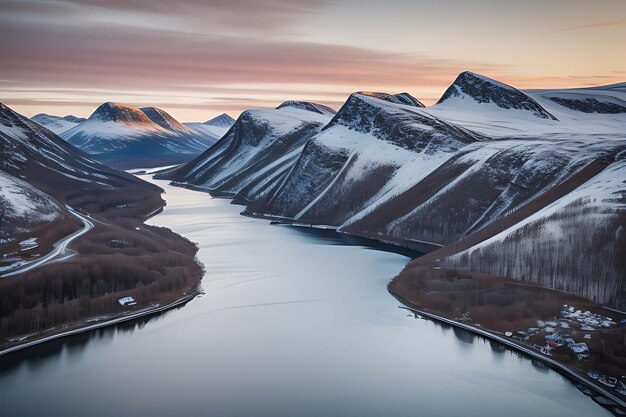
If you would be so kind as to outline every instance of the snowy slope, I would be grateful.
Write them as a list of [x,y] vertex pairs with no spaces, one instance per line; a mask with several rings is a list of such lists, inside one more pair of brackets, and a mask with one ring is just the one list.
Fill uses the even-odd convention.
[[307,102],[299,101],[286,101],[279,105],[276,109],[281,109],[287,107],[297,108],[300,109],[318,113],[324,115],[333,115],[337,112],[335,110],[329,107],[316,103]]
[[372,211],[366,217],[343,227],[347,231],[375,236],[384,236],[399,240],[408,239],[442,245],[448,244],[476,232],[518,210],[534,199],[556,190],[592,163],[602,164],[606,160],[612,160],[626,145],[626,141],[590,144],[586,141],[560,141],[511,139],[476,143],[464,148],[443,164],[432,171],[429,177],[417,182],[405,193]]
[[42,223],[52,224],[55,219],[61,216],[62,208],[52,197],[34,188],[28,183],[0,170],[0,247],[15,240],[16,236],[30,231],[33,226]]
[[[598,174],[571,192],[503,231],[443,261],[447,265],[507,277],[587,296],[597,302],[624,310],[626,305],[626,156],[623,152],[621,157]],[[511,253],[520,261],[503,263],[497,261],[505,257],[511,259]],[[533,262],[520,262],[525,259]]]
[[[85,154],[60,138],[56,134],[0,103],[0,234],[0,251],[6,254],[15,249],[16,238],[32,239],[43,236],[49,240],[59,228],[71,231],[73,219],[64,205],[70,202],[76,206],[87,210],[94,205],[106,200],[107,196],[121,189],[135,195],[150,191],[158,191],[157,187],[140,180],[130,174],[112,169],[92,160]],[[31,236],[37,226],[39,235]]]
[[0,206],[3,207],[3,216],[2,220],[3,224],[12,224],[18,219],[27,219],[30,221],[50,221],[57,217],[60,213],[61,209],[57,203],[48,195],[34,188],[29,184],[23,180],[14,177],[4,172],[0,171]]
[[222,113],[222,114],[213,118],[202,123],[207,126],[219,127],[228,129],[235,123],[235,119],[226,113]]
[[[626,101],[626,89],[618,86],[612,86],[565,90],[531,90],[523,92],[516,90],[521,96],[504,94],[505,99],[499,99],[492,88],[488,90],[492,96],[487,100],[487,93],[478,94],[478,99],[464,93],[456,97],[448,91],[457,91],[457,87],[453,84],[438,103],[423,110],[430,114],[494,138],[523,137],[527,138],[550,137],[557,139],[566,139],[575,136],[579,138],[587,137],[592,140],[599,135],[621,136],[626,122],[626,113],[618,112],[623,101]],[[539,107],[558,120],[548,117],[538,117],[533,111],[523,108],[528,106],[532,108]],[[486,84],[489,80],[494,86],[498,82],[478,75]],[[510,102],[515,97],[519,97],[521,101],[517,104]],[[443,99],[447,95],[452,95],[447,99]],[[532,107],[528,101],[532,99]]]
[[412,101],[406,101],[406,95],[400,100],[397,96],[381,93],[354,93],[346,102],[323,131],[309,141],[298,161],[285,180],[271,194],[265,201],[251,205],[251,210],[282,217],[337,226],[373,204],[377,204],[402,191],[407,182],[425,175],[463,145],[480,140],[479,136],[426,114]]
[[481,107],[485,105],[494,105],[500,109],[509,110],[517,110],[522,112],[526,112],[537,118],[557,120],[556,118],[548,112],[534,100],[523,92],[505,84],[477,74],[469,72],[463,72],[457,78],[451,86],[446,90],[441,98],[436,105],[440,107],[463,107],[468,111],[481,111]]
[[184,126],[175,119],[173,117],[163,110],[155,107],[143,107],[139,108],[150,120],[166,130],[183,135],[191,133],[189,129]]
[[235,122],[228,114],[224,113],[203,123],[196,122],[184,123],[185,126],[195,132],[198,136],[202,136],[211,143],[211,145],[218,141],[221,137],[225,135]]
[[183,123],[186,127],[195,133],[198,137],[203,137],[206,142],[210,143],[209,147],[220,139],[229,129],[229,127],[224,127],[212,126],[197,122],[186,122],[188,123]]
[[[259,176],[276,180],[295,160],[307,140],[321,129],[330,119],[330,114],[322,114],[314,110],[304,110],[312,107],[304,104],[300,106],[283,106],[273,110],[259,109],[249,110],[243,113],[229,131],[213,146],[193,161],[169,173],[164,177],[180,182],[184,182],[195,187],[207,190],[216,194],[234,196],[248,186],[254,183]],[[267,180],[262,188],[268,187]],[[241,198],[247,198],[243,194]]]
[[95,156],[98,160],[120,167],[144,167],[184,162],[191,159],[205,150],[213,143],[213,138],[182,125],[163,110],[151,107],[140,109],[126,105],[114,103],[104,103],[84,122],[67,131],[62,133],[62,137],[78,148]]
[[77,116],[69,115],[63,117],[51,115],[41,113],[31,117],[31,119],[55,133],[59,134],[68,130],[85,121],[85,119],[76,117]]

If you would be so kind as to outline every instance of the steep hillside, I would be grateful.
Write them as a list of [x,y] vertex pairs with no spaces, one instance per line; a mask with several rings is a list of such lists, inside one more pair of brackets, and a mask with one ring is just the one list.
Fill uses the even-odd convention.
[[338,226],[351,217],[373,204],[378,203],[401,191],[408,181],[425,175],[462,146],[480,139],[477,135],[424,113],[415,105],[406,105],[406,96],[401,100],[396,96],[380,93],[354,93],[346,102],[325,128],[308,142],[296,164],[282,183],[270,192],[267,197],[250,205],[248,212],[262,213],[304,222]]
[[[497,234],[441,261],[444,265],[505,277],[586,296],[599,303],[626,310],[626,152],[622,151],[612,163],[578,187]],[[512,262],[501,262],[502,258],[511,260],[511,253],[517,258]],[[626,140],[619,145],[626,150]]]
[[330,120],[330,114],[318,112],[313,103],[299,103],[298,105],[284,104],[273,110],[249,110],[243,113],[229,131],[217,143],[196,159],[162,176],[178,182],[183,182],[193,187],[209,191],[215,195],[236,196],[244,200],[251,194],[255,197],[281,178],[295,161],[307,140],[319,131]]
[[444,163],[439,166],[427,177],[416,183],[408,190],[376,208],[363,217],[343,226],[342,230],[375,238],[381,236],[399,241],[403,240],[425,242],[439,246],[451,243],[481,229],[543,194],[550,193],[590,164],[613,159],[626,142],[616,141],[610,144],[590,143],[584,140],[574,141],[522,140],[513,139],[478,143],[465,147]]

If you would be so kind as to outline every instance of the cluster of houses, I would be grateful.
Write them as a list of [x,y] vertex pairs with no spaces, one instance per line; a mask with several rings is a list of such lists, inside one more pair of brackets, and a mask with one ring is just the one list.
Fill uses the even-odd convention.
[[[505,332],[506,336],[519,341],[528,342],[530,338],[544,333],[545,344],[541,346],[534,343],[534,348],[546,355],[551,355],[552,350],[564,347],[570,350],[578,360],[584,360],[590,358],[590,352],[587,343],[574,340],[570,335],[582,331],[584,340],[590,340],[592,336],[591,332],[595,330],[609,329],[618,324],[612,318],[587,311],[583,311],[573,306],[563,305],[560,310],[559,321],[538,321],[537,326],[515,332]],[[589,370],[587,376],[616,391],[620,394],[626,396],[626,377],[618,378],[602,374],[593,370]],[[619,322],[620,325],[626,324],[626,319]]]
[[[588,346],[585,342],[578,342],[569,335],[574,326],[578,332],[578,330],[585,332],[605,328],[610,328],[617,324],[609,317],[607,317],[587,311],[582,311],[572,306],[567,305],[563,305],[560,311],[561,321],[538,321],[537,326],[515,332],[506,332],[505,335],[514,339],[526,342],[532,337],[544,332],[545,344],[542,346],[534,345],[534,347],[546,355],[550,355],[552,350],[565,346],[573,353],[578,360],[584,360],[589,358],[590,354]],[[591,333],[584,333],[583,338],[589,341],[592,337]]]
[[563,305],[560,312],[561,317],[578,323],[582,325],[581,330],[594,330],[598,328],[609,328],[617,323],[612,320],[612,318],[593,313],[589,311],[584,311],[578,310],[573,306]]
[[596,380],[606,386],[610,388],[614,388],[619,394],[626,396],[626,384],[623,379],[619,381],[617,378],[605,375],[593,370],[589,370],[586,375],[591,378]]

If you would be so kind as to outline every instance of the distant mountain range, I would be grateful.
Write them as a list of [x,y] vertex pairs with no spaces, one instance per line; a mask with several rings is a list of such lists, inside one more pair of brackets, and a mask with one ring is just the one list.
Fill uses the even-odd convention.
[[362,92],[352,94],[337,113],[314,103],[286,102],[274,110],[253,110],[244,112],[227,135],[193,161],[159,175],[174,183],[232,197],[235,202],[248,205],[244,213],[286,221],[337,228],[344,232],[441,254],[441,265],[487,273],[575,293],[616,308],[626,308],[626,134],[626,92],[622,84],[587,89],[523,91],[480,75],[467,72],[460,74],[435,105],[426,107],[411,95]]
[[111,166],[127,168],[136,167],[149,167],[167,165],[189,161],[215,143],[230,127],[235,122],[230,116],[223,114],[204,123],[191,123],[181,124],[164,110],[154,107],[139,108],[117,103],[105,103],[96,109],[88,119],[82,119],[71,116],[60,117],[43,114],[34,115],[32,120],[56,133],[73,145],[90,154],[96,159]]
[[70,129],[75,126],[85,121],[87,119],[77,117],[72,115],[68,115],[63,117],[45,114],[46,113],[40,113],[30,118],[34,121],[50,130],[55,133],[59,134]]

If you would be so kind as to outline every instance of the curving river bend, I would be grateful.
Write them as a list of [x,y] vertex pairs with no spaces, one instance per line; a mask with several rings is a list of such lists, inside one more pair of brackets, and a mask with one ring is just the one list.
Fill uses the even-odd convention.
[[495,349],[486,340],[409,315],[386,290],[386,284],[410,260],[406,256],[356,245],[353,240],[330,233],[270,225],[265,221],[239,216],[241,208],[221,199],[211,199],[207,194],[169,186],[166,181],[153,181],[166,190],[167,208],[149,223],[170,228],[200,245],[199,259],[207,266],[202,285],[206,294],[183,307],[159,317],[61,339],[0,359],[0,416],[8,416],[312,416],[429,416],[500,415],[582,416],[611,415],[558,374],[535,365],[512,352]]

